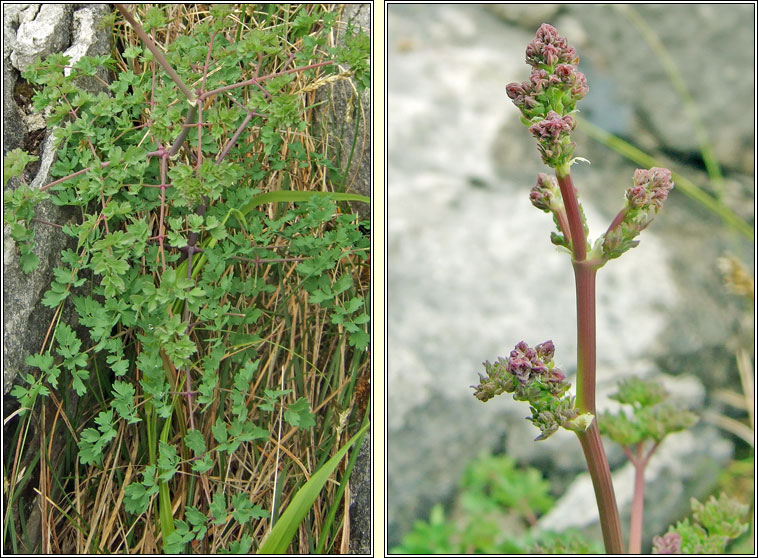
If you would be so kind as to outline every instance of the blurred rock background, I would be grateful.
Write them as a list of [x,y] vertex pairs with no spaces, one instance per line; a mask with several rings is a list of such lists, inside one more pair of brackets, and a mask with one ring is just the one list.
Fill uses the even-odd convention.
[[[484,450],[500,451],[543,470],[566,496],[556,509],[561,526],[575,525],[600,534],[590,480],[576,477],[586,469],[576,437],[563,431],[544,443],[531,442],[538,432],[524,419],[529,410],[506,395],[482,405],[471,395],[483,362],[507,354],[520,339],[532,345],[552,338],[559,366],[573,374],[576,359],[574,282],[569,258],[550,245],[551,217],[531,207],[527,197],[538,172],[545,171],[534,142],[505,93],[505,84],[529,78],[523,51],[541,22],[553,23],[577,50],[591,90],[579,106],[581,117],[635,145],[701,187],[752,226],[754,222],[754,5],[637,5],[633,11],[659,40],[683,77],[725,179],[720,183],[708,179],[688,105],[664,70],[665,57],[651,48],[629,13],[614,5],[388,5],[388,156],[387,217],[388,253],[388,540],[391,548],[418,518],[426,518],[432,503],[449,500],[466,462]],[[729,252],[753,270],[754,241],[676,187],[658,218],[640,237],[641,245],[605,266],[598,274],[598,408],[605,409],[619,379],[629,374],[660,376],[678,400],[696,412],[724,410],[711,394],[718,388],[740,386],[734,351],[753,346],[752,306],[724,289],[717,260]],[[668,438],[651,462],[646,493],[663,495],[646,509],[643,541],[648,541],[689,510],[689,496],[701,497],[714,487],[719,470],[742,444],[702,419],[693,430]],[[597,238],[621,207],[636,165],[578,129],[575,155],[591,160],[571,170],[590,224],[590,238]],[[627,526],[632,477],[621,451],[607,443],[623,524]]]

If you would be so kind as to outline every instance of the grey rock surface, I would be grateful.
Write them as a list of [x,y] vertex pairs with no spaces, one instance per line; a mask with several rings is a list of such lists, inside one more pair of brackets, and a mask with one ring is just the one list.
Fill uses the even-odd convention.
[[[574,283],[569,258],[550,245],[551,218],[531,207],[527,196],[537,173],[545,171],[533,141],[504,92],[506,83],[528,79],[524,50],[537,27],[522,28],[494,16],[489,5],[393,5],[388,8],[387,324],[388,330],[388,513],[390,546],[437,502],[450,498],[466,462],[484,450],[501,451],[556,475],[573,475],[585,469],[581,450],[572,433],[558,433],[547,442],[532,443],[537,431],[524,419],[529,409],[505,396],[481,405],[468,386],[477,382],[482,361],[507,354],[519,340],[533,345],[552,338],[559,366],[573,374],[576,350]],[[661,215],[641,237],[641,245],[598,272],[598,408],[605,409],[619,379],[627,375],[679,375],[701,391],[735,378],[733,341],[745,333],[740,322],[740,302],[723,291],[715,263],[728,249],[752,266],[752,244],[724,226],[719,219],[675,189]],[[626,33],[629,25],[620,13],[605,6],[563,5],[552,22],[578,50],[581,70],[587,74],[591,92],[578,108],[597,125],[628,138],[646,124],[635,105],[617,91],[633,89],[635,78],[656,62],[650,54],[634,58],[621,77],[601,60],[613,50],[632,46],[596,40],[598,25],[609,38]],[[576,155],[590,159],[591,165],[577,164],[572,170],[589,223],[591,238],[596,238],[621,207],[636,166],[578,131]],[[694,57],[704,66],[721,66],[740,45],[730,42],[718,49],[679,43],[670,45],[673,58]],[[733,181],[727,202],[752,223],[753,183],[738,164],[726,178]],[[649,132],[653,154],[691,153],[692,145]],[[705,24],[695,11],[680,13],[677,36]],[[660,72],[644,84],[659,87],[660,104],[676,95]],[[700,169],[662,158],[701,186],[707,183]],[[702,457],[717,465],[730,457],[730,442],[722,443],[719,451]],[[753,141],[744,136],[736,147],[739,160],[751,154]],[[713,137],[737,122],[724,117]],[[685,117],[679,111],[655,117],[675,121]],[[610,454],[613,468],[623,464],[622,453]],[[702,467],[702,486],[713,470]],[[736,103],[752,102],[752,95],[738,97]],[[657,14],[640,9],[647,20]]]
[[52,53],[61,51],[70,45],[73,5],[69,4],[14,4],[7,7],[4,11],[4,35],[9,51],[10,59],[14,67],[21,71],[25,70],[36,58],[44,57]]
[[[690,112],[698,113],[720,165],[747,174],[753,174],[755,157],[754,148],[755,118],[753,66],[753,50],[745,47],[754,43],[755,31],[749,23],[755,19],[755,4],[730,5],[725,9],[715,4],[653,5],[639,6],[609,5],[597,10],[583,10],[575,6],[567,10],[567,18],[579,22],[586,32],[589,61],[604,72],[617,86],[614,91],[616,101],[629,106],[635,118],[628,118],[628,135],[644,142],[643,147],[649,149],[661,145],[680,153],[695,153],[699,151],[697,131]],[[672,94],[674,86],[665,69],[668,55],[693,103],[691,110],[682,94]],[[654,50],[634,22],[639,19],[644,22],[642,28],[650,31],[662,45],[662,51]]]
[[350,478],[351,495],[350,502],[350,540],[349,549],[351,554],[365,555],[372,554],[372,494],[373,490],[372,481],[371,439],[367,435],[363,441]]
[[[4,152],[17,147],[27,149],[40,157],[40,162],[28,167],[27,183],[38,188],[49,182],[49,170],[55,158],[51,132],[39,129],[26,106],[20,106],[13,94],[22,71],[37,58],[65,49],[74,62],[84,55],[108,53],[110,48],[110,29],[96,29],[96,22],[110,10],[104,4],[75,7],[73,5],[10,5],[4,8],[3,30],[5,42],[3,65],[4,71]],[[3,254],[4,333],[3,342],[3,392],[7,394],[18,372],[26,369],[25,357],[39,350],[47,330],[53,311],[40,305],[40,301],[52,278],[52,269],[58,264],[61,251],[66,247],[66,239],[56,228],[41,226],[35,227],[35,252],[40,259],[40,266],[28,276],[18,267],[18,250],[9,235],[8,228],[4,227]],[[38,218],[53,223],[66,223],[72,216],[66,209],[45,202],[38,208]],[[8,188],[15,188],[19,182],[15,179],[8,183]],[[30,141],[33,134],[43,139],[39,143]]]
[[12,150],[21,147],[27,131],[24,122],[24,114],[13,99],[13,92],[17,79],[17,75],[12,68],[9,58],[4,56],[3,61],[3,155]]

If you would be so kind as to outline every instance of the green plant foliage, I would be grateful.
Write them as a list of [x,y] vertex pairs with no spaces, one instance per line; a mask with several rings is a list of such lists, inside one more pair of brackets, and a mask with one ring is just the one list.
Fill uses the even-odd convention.
[[691,499],[692,519],[687,518],[670,527],[668,533],[675,533],[680,536],[681,554],[723,554],[729,541],[738,537],[748,529],[749,525],[745,521],[749,506],[742,504],[723,493],[717,498],[712,495],[704,505],[694,498]]
[[537,554],[561,555],[592,554],[596,555],[603,554],[603,548],[599,543],[586,539],[577,529],[569,529],[562,532],[546,532],[540,533],[539,541],[531,547],[530,553]]
[[659,382],[634,378],[620,382],[618,393],[609,397],[632,407],[632,414],[628,416],[623,409],[615,413],[605,412],[599,422],[600,431],[622,446],[630,446],[648,440],[658,443],[669,434],[690,428],[698,421],[696,415],[686,410],[680,409],[666,402],[668,394]]
[[[309,499],[299,499],[299,522],[315,503],[340,451],[332,433],[337,426],[354,434],[364,417],[354,412],[345,425],[336,423],[345,409],[352,408],[352,390],[360,371],[369,366],[369,289],[357,279],[370,251],[370,223],[353,214],[345,201],[369,203],[368,197],[342,191],[326,179],[327,139],[311,136],[313,84],[339,63],[354,65],[360,84],[370,86],[370,40],[355,30],[347,49],[330,50],[329,39],[338,21],[334,9],[318,5],[211,5],[207,10],[185,5],[186,21],[165,6],[128,5],[126,14],[113,18],[120,51],[77,60],[56,53],[32,64],[22,76],[37,88],[33,108],[46,116],[60,154],[51,169],[54,182],[34,190],[23,182],[23,170],[37,157],[15,149],[4,158],[4,183],[19,184],[5,195],[5,220],[18,247],[22,271],[30,274],[38,265],[34,241],[35,206],[46,199],[80,216],[57,230],[71,240],[40,303],[56,315],[47,344],[26,360],[32,373],[22,373],[11,394],[21,402],[23,416],[53,390],[67,413],[79,401],[79,412],[63,421],[77,438],[71,459],[80,470],[63,475],[60,509],[70,509],[73,482],[90,483],[79,503],[97,497],[112,466],[125,485],[111,521],[138,521],[116,539],[98,532],[87,551],[125,553],[148,541],[160,541],[152,550],[178,554],[199,543],[210,552],[246,553],[257,548],[272,506],[273,489],[266,480],[253,491],[240,477],[268,478],[273,430],[281,412],[288,431],[285,441],[314,480],[290,475],[283,506],[304,486]],[[134,42],[135,24],[149,34],[158,46]],[[91,529],[81,510],[66,516],[79,529]],[[98,91],[86,91],[79,85],[84,77],[101,85]],[[297,529],[276,541],[286,551]],[[272,373],[284,369],[284,390]],[[198,102],[184,97],[186,83]],[[110,71],[112,82],[102,81],[102,69]],[[92,529],[103,529],[108,523],[94,520]],[[330,540],[338,536],[342,525],[334,525]]]
[[440,504],[436,504],[432,509],[428,521],[419,520],[415,521],[412,530],[405,535],[402,543],[391,550],[391,554],[454,554],[459,552],[459,546],[451,541],[451,534],[457,530],[454,523],[445,521],[444,507]]
[[286,422],[295,427],[307,429],[315,425],[314,415],[310,410],[309,404],[306,398],[302,397],[290,405],[283,415]]
[[554,500],[550,494],[549,484],[538,470],[533,468],[519,469],[512,458],[484,455],[466,467],[461,483],[465,498],[463,502],[464,508],[471,510],[481,510],[509,508],[521,512],[525,517],[541,515],[554,506]]
[[7,153],[4,160],[3,187],[5,187],[11,178],[21,175],[23,171],[30,162],[38,161],[39,157],[30,154],[18,148],[16,148]]
[[417,520],[400,545],[390,550],[392,554],[515,554],[538,553],[595,553],[601,549],[596,542],[588,541],[578,532],[573,530],[557,533],[532,529],[538,517],[553,507],[554,503],[548,483],[535,468],[518,468],[514,460],[506,456],[493,456],[485,454],[470,462],[463,473],[456,499],[457,504],[453,519],[446,519],[442,504],[437,504],[432,508],[428,521]]

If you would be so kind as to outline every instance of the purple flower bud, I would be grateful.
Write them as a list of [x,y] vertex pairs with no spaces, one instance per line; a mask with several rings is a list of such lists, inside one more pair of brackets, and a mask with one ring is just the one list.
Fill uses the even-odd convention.
[[670,532],[662,536],[655,536],[653,539],[653,554],[681,554],[682,552],[681,548],[682,540],[681,535],[676,532]]
[[564,373],[559,368],[555,367],[550,371],[550,375],[547,380],[554,383],[562,383],[566,381],[566,377]]
[[532,373],[532,365],[529,359],[528,359],[523,356],[517,356],[516,358],[512,358],[508,360],[507,368],[509,372],[517,377],[522,384],[528,382]]
[[523,354],[529,348],[527,344],[523,341],[522,341],[520,342],[519,342],[511,353],[511,356],[514,357],[518,355],[519,353]]
[[553,342],[550,339],[536,346],[536,351],[539,356],[544,360],[548,362],[552,361],[554,355],[555,349]]

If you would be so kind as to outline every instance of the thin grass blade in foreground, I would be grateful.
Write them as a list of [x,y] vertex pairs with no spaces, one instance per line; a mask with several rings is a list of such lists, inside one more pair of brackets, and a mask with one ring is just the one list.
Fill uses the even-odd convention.
[[361,428],[324,466],[311,476],[310,480],[306,482],[293,498],[290,504],[270,532],[259,549],[258,554],[285,554],[299,525],[312,506],[329,477],[352,445],[363,438],[371,424],[367,422]]

